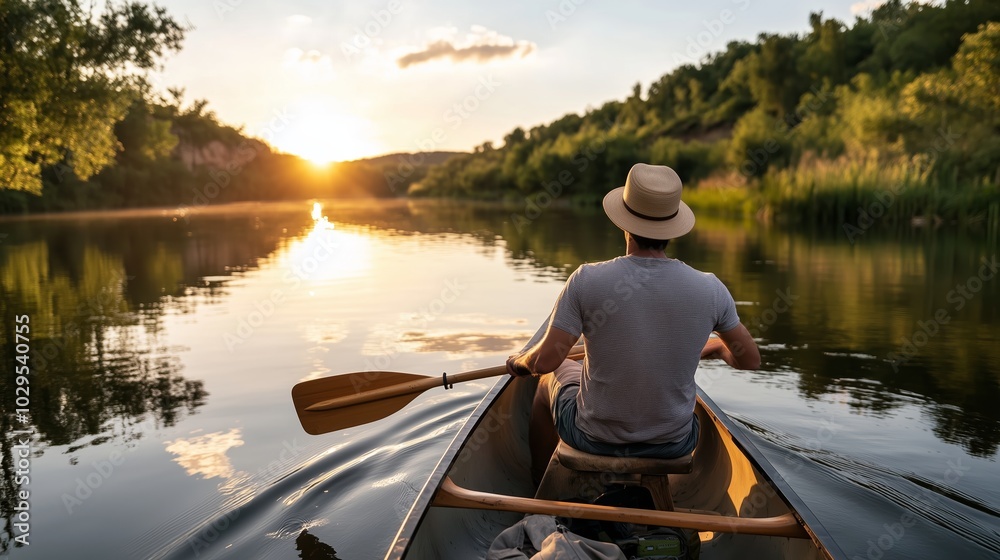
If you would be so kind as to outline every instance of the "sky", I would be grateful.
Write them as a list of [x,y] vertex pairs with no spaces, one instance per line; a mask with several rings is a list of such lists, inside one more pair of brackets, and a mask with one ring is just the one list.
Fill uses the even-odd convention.
[[439,150],[469,151],[485,142],[501,145],[503,136],[518,126],[528,128],[627,97],[637,82],[645,91],[651,83],[681,64],[698,62],[706,53],[722,50],[732,40],[754,40],[761,33],[799,33],[807,31],[810,11],[850,23],[879,0],[732,0],[672,1],[550,0],[489,2],[410,0],[341,1],[321,0],[158,0],[173,18],[189,27],[182,51],[167,57],[163,69],[152,77],[156,87],[165,92],[168,87],[184,87],[187,104],[204,98],[221,121],[267,141],[279,150],[320,162],[349,160],[388,153]]

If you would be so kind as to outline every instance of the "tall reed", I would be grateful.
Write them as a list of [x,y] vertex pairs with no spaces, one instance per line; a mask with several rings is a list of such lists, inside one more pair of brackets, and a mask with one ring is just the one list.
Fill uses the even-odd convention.
[[836,224],[864,224],[876,221],[888,225],[897,224],[932,225],[940,223],[983,223],[989,235],[994,238],[1000,231],[1000,186],[990,179],[960,180],[956,175],[935,172],[927,158],[885,161],[874,158],[842,158],[835,159],[804,158],[794,167],[771,171],[759,179],[741,187],[719,188],[709,179],[710,188],[697,187],[685,195],[685,200],[694,207],[724,214],[754,214],[778,221]]

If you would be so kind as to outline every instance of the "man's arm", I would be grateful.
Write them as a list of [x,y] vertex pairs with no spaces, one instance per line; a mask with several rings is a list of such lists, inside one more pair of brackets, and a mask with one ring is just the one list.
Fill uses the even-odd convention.
[[553,372],[566,358],[579,337],[555,327],[549,327],[541,341],[533,347],[519,354],[511,356],[507,361],[507,372],[514,376],[520,376]]
[[738,369],[753,370],[760,369],[760,356],[758,347],[745,326],[740,324],[729,331],[718,333],[720,338],[710,338],[706,343],[701,354],[702,359],[708,359],[717,358],[722,359],[731,366]]

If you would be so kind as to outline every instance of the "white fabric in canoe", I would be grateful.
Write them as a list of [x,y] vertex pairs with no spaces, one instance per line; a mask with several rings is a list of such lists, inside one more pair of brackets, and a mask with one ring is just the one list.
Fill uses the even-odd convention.
[[[528,515],[516,524],[500,533],[493,542],[486,556],[486,560],[585,560],[627,560],[618,546],[585,538],[570,532],[556,522],[555,517],[543,515]],[[528,553],[534,553],[529,558]]]

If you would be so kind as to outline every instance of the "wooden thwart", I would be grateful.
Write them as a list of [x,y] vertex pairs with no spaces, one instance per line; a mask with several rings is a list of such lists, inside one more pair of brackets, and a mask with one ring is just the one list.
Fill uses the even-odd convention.
[[766,518],[744,518],[675,511],[663,511],[584,504],[502,495],[465,489],[455,484],[450,477],[445,477],[431,505],[442,507],[481,509],[561,516],[570,518],[620,522],[708,531],[808,539],[809,535],[792,513]]

